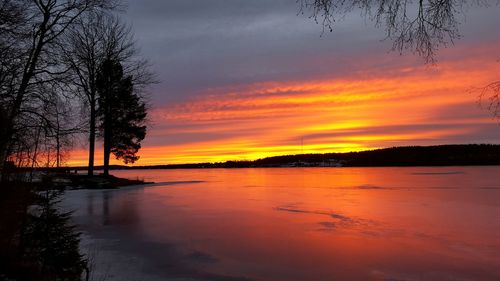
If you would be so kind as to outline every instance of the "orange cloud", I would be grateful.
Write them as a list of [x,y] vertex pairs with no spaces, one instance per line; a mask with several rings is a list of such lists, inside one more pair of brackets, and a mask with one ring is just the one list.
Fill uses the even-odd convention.
[[[491,142],[500,140],[500,130],[487,112],[475,106],[476,98],[467,91],[470,87],[484,84],[497,78],[498,63],[486,56],[462,60],[443,62],[437,67],[422,66],[414,68],[407,67],[370,75],[365,80],[360,76],[315,80],[284,82],[277,81],[253,84],[240,87],[224,87],[207,90],[194,99],[154,109],[152,113],[153,126],[141,152],[141,165],[174,163],[213,162],[229,160],[244,160],[284,154],[355,151],[398,145],[418,145],[473,142]],[[78,150],[73,152],[68,165],[86,165],[86,151]]]

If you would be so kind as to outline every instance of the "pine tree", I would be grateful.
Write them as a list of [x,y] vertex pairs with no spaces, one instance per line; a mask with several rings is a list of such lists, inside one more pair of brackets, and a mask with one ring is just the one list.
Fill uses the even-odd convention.
[[99,110],[98,115],[101,122],[99,129],[100,135],[103,139],[104,145],[104,176],[109,175],[109,159],[111,152],[118,159],[123,160],[125,164],[133,163],[139,159],[137,153],[141,147],[141,141],[145,138],[146,132],[146,128],[145,124],[147,113],[145,104],[141,99],[134,91],[133,81],[131,76],[124,76],[123,68],[120,62],[112,59],[107,59],[101,64],[96,83],[99,95]]

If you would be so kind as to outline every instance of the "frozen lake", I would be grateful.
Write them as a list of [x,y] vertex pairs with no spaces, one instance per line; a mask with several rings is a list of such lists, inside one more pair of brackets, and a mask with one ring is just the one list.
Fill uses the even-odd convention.
[[74,210],[74,221],[83,235],[82,248],[90,255],[94,268],[94,280],[223,280],[362,281],[366,280],[397,281],[465,281],[473,280],[500,281],[500,167],[428,167],[424,168],[293,168],[237,169],[149,170],[113,171],[115,176],[151,180],[158,184],[114,190],[80,190],[67,192],[63,204],[65,209]]

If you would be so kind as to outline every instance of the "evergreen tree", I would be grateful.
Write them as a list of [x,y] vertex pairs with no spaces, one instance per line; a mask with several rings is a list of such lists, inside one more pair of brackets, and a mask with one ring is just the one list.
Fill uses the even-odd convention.
[[109,175],[109,158],[111,153],[118,159],[123,160],[125,164],[133,163],[139,159],[137,153],[141,147],[140,142],[145,138],[146,132],[146,128],[145,123],[147,114],[145,104],[141,99],[134,91],[132,77],[128,76],[124,77],[123,67],[119,61],[111,59],[107,59],[101,64],[97,78],[96,84],[99,95],[99,109],[98,113],[101,123],[99,127],[100,135],[103,139],[104,145],[104,176]]

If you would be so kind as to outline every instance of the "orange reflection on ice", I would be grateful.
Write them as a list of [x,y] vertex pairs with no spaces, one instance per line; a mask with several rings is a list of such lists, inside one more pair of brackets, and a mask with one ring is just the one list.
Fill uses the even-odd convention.
[[[471,280],[495,281],[500,279],[500,252],[499,187],[499,167],[433,167],[429,168],[308,168],[167,170],[115,171],[116,175],[129,178],[141,177],[158,182],[157,186],[115,191],[88,191],[93,196],[91,201],[81,194],[87,191],[76,191],[73,200],[88,204],[87,208],[78,208],[75,217],[84,218],[93,223],[88,228],[96,243],[110,247],[119,256],[133,255],[138,264],[153,264],[148,270],[169,277],[169,269],[187,265],[186,273],[195,280],[205,280],[195,274],[213,274],[210,279],[235,280],[245,277],[251,280],[274,281],[316,280],[371,281],[400,280],[416,281]],[[104,228],[114,234],[110,237],[95,229]],[[142,248],[153,242],[156,249]]]

